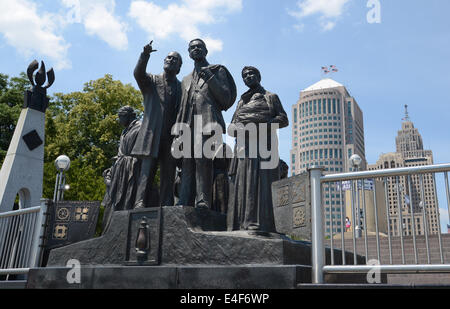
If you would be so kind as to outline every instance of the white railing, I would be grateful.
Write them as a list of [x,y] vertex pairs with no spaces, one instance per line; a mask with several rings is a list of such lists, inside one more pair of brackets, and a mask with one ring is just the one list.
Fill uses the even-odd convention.
[[[410,167],[327,175],[323,175],[323,167],[309,167],[311,195],[312,243],[312,283],[319,284],[324,283],[324,273],[367,273],[375,267],[371,265],[358,265],[358,255],[364,257],[367,264],[369,260],[369,248],[376,252],[373,256],[378,263],[376,267],[382,273],[417,273],[450,272],[450,264],[446,261],[440,225],[439,207],[436,188],[436,174],[443,173],[448,207],[450,203],[448,176],[450,164]],[[373,200],[374,236],[369,242],[367,219],[369,213],[366,204],[367,191],[373,191]],[[350,231],[345,232],[345,206],[350,209],[352,221]],[[434,191],[436,201],[430,201],[425,198],[424,177],[428,178],[427,191]],[[381,202],[377,190],[376,179],[384,185],[384,198]],[[330,265],[326,265],[325,253],[326,241],[331,250]],[[417,222],[423,223],[422,234],[418,236]],[[369,179],[375,185],[367,190],[365,183]],[[348,263],[348,252],[353,252],[353,263]],[[384,217],[380,217],[379,208],[386,206]],[[408,237],[405,233],[405,222],[410,222]],[[385,224],[386,230],[384,234],[380,232],[380,224]],[[339,261],[335,258],[338,249],[343,256]],[[426,249],[418,250],[419,239]],[[437,222],[437,227],[431,229],[431,222]],[[388,200],[388,184],[392,190]],[[351,239],[350,247],[346,247],[346,242]],[[383,248],[388,257],[382,256]],[[433,203],[434,207],[428,207],[427,203]],[[345,194],[342,188],[346,188],[349,193]],[[398,250],[393,250],[394,243]],[[394,234],[393,227],[398,233]],[[407,260],[406,253],[410,254]],[[330,232],[324,228],[329,227]],[[410,242],[405,244],[407,238]]]
[[43,238],[45,230],[47,207],[46,202],[42,201],[40,206],[13,211],[0,213],[0,276],[5,276],[8,281],[9,275],[24,274],[28,273],[29,269],[34,267],[38,267],[41,258],[42,250]]

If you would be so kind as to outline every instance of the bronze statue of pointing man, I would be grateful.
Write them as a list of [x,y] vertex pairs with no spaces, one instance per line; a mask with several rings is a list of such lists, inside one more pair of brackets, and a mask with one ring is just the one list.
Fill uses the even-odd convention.
[[159,75],[146,74],[146,68],[152,53],[157,52],[153,48],[152,41],[144,47],[134,71],[135,78],[144,98],[144,115],[139,133],[133,150],[132,155],[142,159],[142,164],[137,187],[135,208],[151,207],[160,205],[148,205],[149,197],[159,162],[160,167],[160,196],[161,206],[174,206],[174,184],[176,169],[176,162],[171,153],[171,147],[173,140],[171,133],[172,126],[175,124],[181,100],[182,91],[180,82],[176,77],[182,65],[181,55],[177,52],[170,52],[164,60],[164,72]]

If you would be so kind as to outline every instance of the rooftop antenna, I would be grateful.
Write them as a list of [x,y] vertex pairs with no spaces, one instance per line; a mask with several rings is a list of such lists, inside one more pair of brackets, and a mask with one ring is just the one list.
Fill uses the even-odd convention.
[[408,111],[408,105],[403,106],[405,107],[405,117],[401,120],[406,121],[408,121],[409,123],[410,119]]

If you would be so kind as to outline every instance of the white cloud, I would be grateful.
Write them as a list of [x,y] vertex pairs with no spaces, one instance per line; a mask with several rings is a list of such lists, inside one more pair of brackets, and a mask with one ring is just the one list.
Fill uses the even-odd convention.
[[35,3],[28,0],[0,0],[0,33],[2,33],[8,44],[14,47],[22,54],[29,57],[36,53],[43,56],[48,57],[55,63],[54,67],[57,69],[64,69],[72,67],[67,57],[67,51],[69,46],[61,35],[57,34],[58,26],[54,21],[58,19],[54,15],[39,11],[38,13],[39,8]]
[[166,39],[173,35],[177,35],[187,41],[200,37],[205,40],[210,52],[219,51],[223,49],[223,42],[219,39],[203,35],[199,28],[202,24],[206,25],[215,23],[222,20],[223,15],[242,10],[242,0],[182,0],[182,4],[170,4],[164,8],[154,3],[141,0],[135,0],[130,4],[129,16],[135,19],[140,27],[149,33],[149,39],[157,38],[158,39]]
[[104,41],[110,46],[119,50],[124,50],[128,48],[127,27],[126,23],[122,22],[119,17],[114,14],[115,8],[115,0],[61,0],[62,5],[69,9],[66,16],[66,23],[82,23],[89,35],[97,36]]
[[321,25],[323,30],[326,31],[332,30],[335,27],[336,23],[337,22],[331,21],[324,21],[326,22],[322,22]]
[[295,30],[297,30],[299,32],[303,32],[305,27],[305,25],[303,24],[297,24],[293,26]]
[[336,26],[336,21],[343,13],[345,9],[345,5],[352,0],[299,0],[297,3],[297,10],[293,11],[287,11],[290,15],[300,20],[313,15],[319,15],[320,24],[323,30],[326,31],[332,30]]

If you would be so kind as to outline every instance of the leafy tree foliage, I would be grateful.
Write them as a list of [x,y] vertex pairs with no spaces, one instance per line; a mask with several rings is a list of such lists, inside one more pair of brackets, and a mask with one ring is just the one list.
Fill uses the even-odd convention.
[[17,123],[23,104],[25,90],[31,87],[30,83],[26,75],[22,72],[19,77],[8,78],[10,77],[4,74],[0,74],[0,163],[2,163],[5,157]]
[[[54,162],[59,155],[66,154],[71,160],[71,166],[66,175],[70,190],[66,191],[64,198],[68,200],[82,200],[101,201],[104,195],[105,187],[103,180],[103,171],[112,165],[112,160],[117,154],[120,136],[123,129],[118,122],[117,110],[121,107],[127,105],[134,107],[138,112],[143,110],[141,93],[131,85],[113,79],[110,74],[103,77],[86,83],[81,91],[66,94],[62,93],[57,93],[50,97],[50,103],[46,113],[44,173],[44,198],[53,198],[56,173]],[[0,163],[4,159],[23,105],[24,93],[31,86],[25,73],[21,73],[19,77],[10,77],[0,73]]]
[[138,110],[142,110],[142,94],[131,85],[113,80],[112,75],[105,75],[105,77],[86,83],[82,91],[66,94],[56,93],[52,99],[51,107],[47,111],[44,180],[44,197],[53,198],[54,185],[56,172],[53,161],[60,155],[64,154],[71,158],[71,167],[67,174],[67,182],[72,188],[64,194],[66,200],[93,200],[102,201],[105,190],[102,174],[104,170],[112,166],[112,158],[117,155],[120,135],[123,129],[118,122],[117,111],[122,106],[129,105]]

